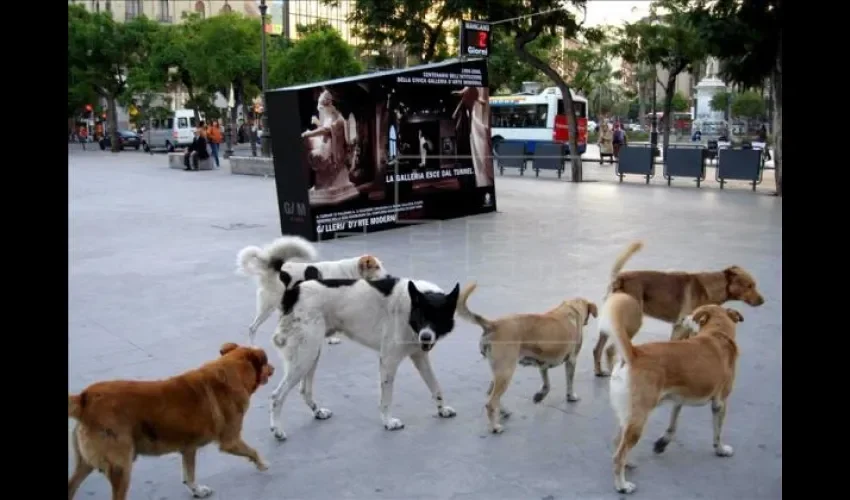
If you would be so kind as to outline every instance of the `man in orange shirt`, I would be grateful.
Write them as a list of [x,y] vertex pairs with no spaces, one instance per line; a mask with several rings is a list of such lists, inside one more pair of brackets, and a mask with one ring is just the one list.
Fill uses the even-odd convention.
[[216,168],[220,168],[219,153],[220,146],[223,141],[223,136],[218,120],[214,120],[207,130],[207,135],[212,155],[215,161]]

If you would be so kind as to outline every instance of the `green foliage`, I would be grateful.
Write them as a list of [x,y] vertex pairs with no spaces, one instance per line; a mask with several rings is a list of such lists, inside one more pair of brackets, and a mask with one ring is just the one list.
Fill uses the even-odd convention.
[[261,24],[259,19],[248,18],[238,13],[224,13],[203,20],[197,24],[196,31],[197,40],[196,44],[197,50],[194,54],[194,60],[197,66],[194,71],[197,86],[206,89],[216,89],[226,96],[231,83],[240,102],[246,102],[259,94],[261,86]]
[[[530,81],[542,82],[544,85],[551,84],[551,80],[538,70],[523,63],[515,52],[515,37],[509,34],[497,34],[492,37],[491,53],[488,62],[489,87],[492,93],[503,91],[510,93],[515,93],[519,91],[523,82]],[[528,44],[528,50],[537,57],[547,60],[560,41],[552,35],[543,35],[536,40]]]
[[114,152],[118,151],[116,106],[118,100],[123,99],[128,91],[128,74],[150,56],[153,42],[160,30],[159,25],[142,16],[125,23],[116,23],[110,13],[92,13],[77,5],[69,4],[68,9],[69,108],[78,104],[81,99],[89,99],[95,94],[106,99],[109,105],[108,122]]
[[732,100],[733,100],[733,93],[726,91],[717,93],[713,96],[709,104],[712,110],[718,112],[725,112],[728,110]]
[[781,41],[783,13],[781,0],[717,0],[713,2],[701,2],[689,13],[694,23],[700,27],[700,36],[707,41],[709,53],[721,60],[720,75],[724,80],[749,88],[760,87],[765,79],[772,76],[781,55]]
[[765,115],[766,108],[765,101],[760,93],[753,91],[745,91],[736,95],[732,102],[731,110],[733,116],[751,119],[762,117]]
[[280,87],[356,75],[363,72],[363,66],[356,57],[353,49],[336,30],[328,26],[314,26],[304,31],[304,36],[295,41],[289,49],[275,52],[270,58],[269,87]]
[[676,91],[672,98],[671,105],[671,110],[674,112],[686,112],[690,110],[690,104],[687,98],[680,92]]
[[[364,40],[362,49],[366,51],[380,51],[389,46],[402,45],[406,47],[409,55],[418,57],[423,63],[436,62],[449,56],[446,35],[447,31],[455,26],[454,21],[462,18],[474,2],[467,0],[353,0],[354,5],[348,22],[352,24],[352,33]],[[342,0],[323,0],[327,5],[338,5]]]

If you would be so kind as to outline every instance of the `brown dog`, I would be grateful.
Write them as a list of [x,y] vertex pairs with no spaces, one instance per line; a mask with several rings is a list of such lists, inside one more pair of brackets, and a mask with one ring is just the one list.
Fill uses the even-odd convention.
[[76,457],[76,467],[68,483],[68,499],[72,499],[81,484],[95,468],[101,471],[112,484],[112,500],[122,500],[127,498],[133,462],[138,455],[156,456],[177,452],[182,454],[183,482],[194,496],[201,498],[209,496],[213,490],[195,482],[195,457],[198,449],[215,441],[223,452],[248,458],[260,471],[268,468],[256,451],[242,440],[241,433],[243,418],[249,406],[251,395],[273,375],[274,371],[263,349],[239,346],[227,342],[220,349],[221,357],[194,370],[162,381],[114,381],[95,383],[78,394],[69,396],[69,416],[78,421],[73,436],[73,445]]
[[[739,300],[753,307],[763,305],[764,299],[757,289],[756,282],[751,275],[739,266],[732,266],[717,272],[690,273],[686,272],[634,271],[621,272],[629,258],[644,247],[642,242],[633,242],[617,259],[612,270],[608,294],[618,292],[628,294],[638,301],[643,313],[653,318],[674,324],[670,340],[682,339],[689,335],[689,330],[681,326],[681,321],[699,307],[708,304],[721,305],[728,301]],[[609,372],[602,369],[601,363],[602,353],[610,333],[600,328],[597,343],[593,351],[595,375],[600,376],[608,376]],[[614,346],[610,345],[606,351],[606,359],[609,370],[613,364]]]
[[597,306],[582,297],[566,301],[544,314],[515,314],[495,320],[489,320],[469,310],[466,302],[476,288],[474,283],[467,286],[460,294],[456,310],[459,316],[482,327],[484,331],[480,342],[481,354],[489,359],[493,377],[488,393],[489,397],[486,408],[492,432],[500,434],[503,430],[499,417],[507,418],[511,413],[500,406],[500,399],[507,390],[517,365],[538,367],[544,385],[534,396],[533,401],[538,404],[547,396],[550,389],[548,370],[564,363],[566,373],[567,401],[574,402],[580,400],[574,391],[574,377],[577,359],[582,343],[582,330],[591,316],[597,317]]
[[736,323],[744,322],[742,315],[734,309],[725,309],[716,305],[700,306],[684,323],[698,333],[688,339],[632,345],[631,339],[641,326],[643,313],[637,300],[626,294],[616,292],[611,294],[603,306],[599,321],[601,325],[613,331],[615,343],[621,357],[611,376],[609,391],[610,401],[618,419],[620,427],[615,443],[614,465],[615,487],[619,493],[632,493],[636,486],[625,479],[628,452],[637,444],[650,412],[666,400],[674,403],[669,425],[664,435],[654,445],[654,452],[662,453],[674,436],[678,417],[683,405],[696,406],[711,404],[714,424],[714,447],[716,455],[724,457],[732,456],[733,448],[721,442],[721,433],[726,411],[726,403],[734,384],[738,351],[736,343]]

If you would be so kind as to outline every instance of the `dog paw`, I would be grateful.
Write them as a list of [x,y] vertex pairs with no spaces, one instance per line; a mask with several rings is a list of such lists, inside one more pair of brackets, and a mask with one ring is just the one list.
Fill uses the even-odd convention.
[[456,411],[452,408],[448,406],[444,406],[439,408],[438,409],[438,416],[442,418],[450,418],[456,416]]
[[734,450],[731,446],[723,444],[715,445],[715,452],[717,456],[724,457],[730,457],[734,455]]
[[622,485],[616,486],[616,492],[623,494],[629,494],[633,493],[636,489],[636,485],[631,482],[625,481]]
[[635,463],[631,462],[627,462],[624,467],[628,470],[633,470],[637,468],[637,466]]
[[491,432],[494,434],[500,434],[504,432],[504,428],[501,424],[497,424],[493,426],[492,425]]
[[333,414],[331,410],[324,408],[318,408],[314,413],[314,415],[315,419],[320,420],[325,420],[330,418]]
[[601,371],[599,372],[595,372],[595,376],[598,377],[609,377],[610,375],[610,373],[609,372]]
[[654,444],[653,449],[654,453],[659,454],[663,453],[666,449],[670,442],[671,441],[663,437],[657,440]]
[[536,404],[542,402],[548,394],[548,392],[538,392],[534,394],[533,398],[533,402]]
[[500,416],[502,419],[506,419],[510,418],[512,414],[509,410],[502,408],[500,408]]
[[191,489],[192,496],[195,498],[205,498],[210,496],[213,492],[212,488],[204,485],[197,485]]
[[581,399],[574,393],[570,394],[567,394],[566,399],[569,402],[577,402]]
[[390,418],[385,421],[384,425],[385,429],[391,431],[400,430],[404,428],[404,425],[402,421],[396,418]]
[[264,471],[268,470],[269,466],[264,460],[261,459],[255,463],[256,467],[259,471]]
[[279,441],[284,441],[288,438],[286,434],[283,430],[278,428],[273,427],[272,426],[271,431],[276,439]]
[[341,339],[337,337],[329,337],[327,341],[328,344],[333,345],[339,344],[341,343]]

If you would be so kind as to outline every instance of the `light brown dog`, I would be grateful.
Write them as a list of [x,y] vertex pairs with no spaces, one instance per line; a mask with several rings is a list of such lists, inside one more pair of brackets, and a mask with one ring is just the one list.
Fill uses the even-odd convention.
[[[656,319],[673,324],[671,340],[683,339],[689,335],[689,329],[682,327],[681,321],[699,307],[708,304],[721,305],[729,301],[740,300],[753,307],[763,305],[764,299],[758,290],[755,279],[747,272],[739,266],[731,266],[721,271],[694,273],[683,272],[635,271],[621,272],[627,261],[644,246],[642,242],[633,242],[617,259],[612,269],[608,294],[618,292],[628,294],[638,301],[644,314]],[[593,350],[594,364],[594,371],[597,376],[608,376],[609,372],[604,370],[601,365],[602,354],[610,333],[600,329],[597,343]],[[612,365],[615,351],[613,345],[609,345],[605,353],[609,371]]]
[[686,327],[692,328],[697,334],[686,339],[633,345],[631,339],[641,326],[643,313],[639,303],[629,295],[617,292],[609,296],[602,308],[599,323],[613,333],[616,347],[621,357],[614,369],[609,384],[609,398],[621,426],[615,440],[614,469],[615,489],[621,493],[632,493],[636,487],[625,479],[628,452],[637,444],[650,412],[666,400],[674,403],[669,425],[664,435],[654,443],[654,451],[661,454],[674,436],[679,415],[683,405],[702,406],[710,403],[713,415],[715,454],[724,457],[732,456],[733,448],[721,442],[721,433],[726,411],[726,403],[734,384],[738,354],[736,342],[736,323],[743,322],[743,317],[738,311],[715,305],[707,305],[697,308],[691,317],[685,320]]
[[216,441],[223,452],[248,458],[261,471],[268,467],[255,450],[241,439],[243,418],[249,407],[251,395],[273,375],[274,371],[262,349],[227,343],[220,348],[221,357],[194,370],[162,381],[114,381],[95,383],[76,395],[69,395],[69,416],[78,421],[72,438],[76,459],[76,467],[68,483],[68,499],[72,499],[80,485],[95,468],[101,471],[111,483],[113,500],[127,499],[133,462],[138,455],[157,456],[177,452],[182,454],[183,482],[195,497],[202,498],[211,495],[212,489],[195,482],[195,457],[198,449]]
[[597,306],[583,297],[565,301],[553,309],[543,314],[515,314],[494,320],[489,320],[469,310],[466,303],[476,287],[474,283],[467,286],[460,294],[456,310],[459,316],[482,327],[484,331],[481,338],[480,345],[482,355],[488,358],[493,375],[493,379],[488,390],[489,399],[486,408],[492,432],[501,434],[503,427],[500,423],[500,417],[507,418],[511,413],[500,406],[500,399],[507,390],[517,365],[538,367],[543,384],[532,400],[537,404],[547,396],[550,389],[548,370],[564,363],[566,373],[567,401],[574,402],[580,400],[574,391],[574,377],[577,359],[582,343],[582,332],[590,316],[597,317]]

